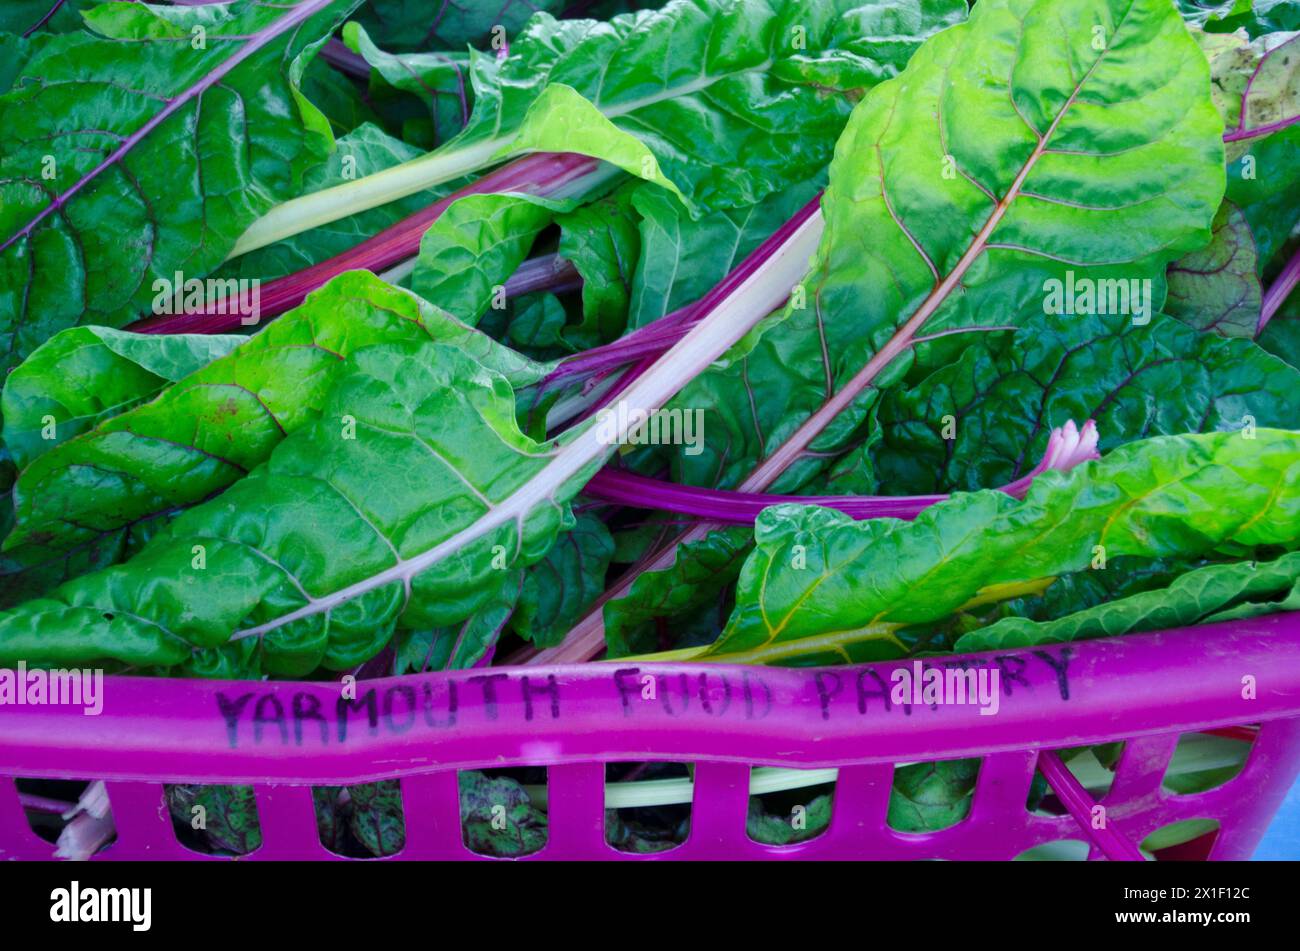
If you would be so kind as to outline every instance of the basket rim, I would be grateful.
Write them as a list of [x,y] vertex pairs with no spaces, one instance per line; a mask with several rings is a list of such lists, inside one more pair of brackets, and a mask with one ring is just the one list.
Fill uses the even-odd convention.
[[[338,682],[176,680],[135,677],[105,677],[103,713],[93,717],[72,706],[0,706],[0,773],[37,777],[77,775],[114,780],[342,784],[519,762],[547,765],[600,761],[668,759],[815,767],[948,759],[999,752],[1077,746],[1130,737],[1208,729],[1300,715],[1300,611],[1224,623],[1065,644],[926,659],[934,666],[982,666],[1005,674],[996,715],[981,715],[975,704],[903,705],[886,702],[894,671],[917,663],[911,660],[826,668],[766,668],[697,663],[485,668],[359,681],[349,697]],[[1254,677],[1254,696],[1244,696],[1242,677]]]

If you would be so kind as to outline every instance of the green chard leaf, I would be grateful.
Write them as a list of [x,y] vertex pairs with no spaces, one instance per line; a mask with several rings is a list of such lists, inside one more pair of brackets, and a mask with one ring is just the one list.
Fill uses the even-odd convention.
[[436,302],[465,323],[475,325],[490,308],[504,306],[504,283],[526,257],[538,234],[551,223],[557,213],[574,209],[574,201],[555,201],[522,194],[473,194],[454,200],[421,238],[420,251],[411,276],[412,290]]
[[1269,322],[1257,343],[1264,349],[1290,364],[1293,367],[1300,368],[1300,295],[1293,293]]
[[531,0],[521,3],[516,0],[476,0],[472,2],[451,2],[433,5],[426,0],[372,0],[357,11],[356,19],[384,47],[401,50],[462,50],[468,45],[486,48],[494,38],[506,39],[511,36],[536,12],[560,13],[572,0]]
[[[325,224],[227,261],[212,276],[217,279],[236,278],[269,280],[299,271],[350,249],[371,236],[448,194],[452,189],[448,186],[428,189],[394,202]],[[337,140],[337,147],[325,162],[312,167],[304,174],[302,192],[311,193],[348,180],[357,179],[392,167],[420,155],[418,149],[386,133],[376,125],[364,124]]]
[[592,514],[577,515],[574,528],[565,534],[540,562],[524,572],[518,606],[510,623],[511,629],[521,637],[539,647],[554,646],[604,590],[606,574],[613,554],[614,543],[603,521]]
[[[923,3],[906,0],[883,7],[863,6],[859,0],[836,0],[811,6],[768,0],[750,3],[723,3],[718,0],[680,0],[657,12],[617,17],[607,23],[534,16],[510,45],[511,54],[500,66],[493,83],[474,82],[479,97],[469,124],[457,144],[502,141],[506,132],[517,128],[524,148],[585,148],[584,139],[600,128],[594,117],[599,114],[640,141],[670,180],[680,185],[702,209],[744,206],[815,174],[826,162],[852,102],[827,90],[864,89],[896,73],[926,36],[963,18],[966,4],[957,0]],[[590,114],[579,109],[579,102],[556,88],[573,91],[596,107]],[[476,72],[486,57],[473,59]]]
[[1300,417],[1300,373],[1249,341],[1203,335],[1159,313],[1148,324],[1138,325],[1123,315],[1085,319],[1063,315],[1038,315],[1019,332],[983,336],[979,342],[967,346],[956,360],[909,386],[888,389],[876,415],[880,440],[872,449],[873,466],[891,494],[921,494],[1002,486],[1028,473],[1043,455],[1052,428],[1071,420],[1096,420],[1103,451],[1144,436],[1239,429],[1249,416],[1260,426],[1288,426]]
[[582,278],[582,323],[565,334],[566,339],[579,350],[615,340],[626,329],[634,269],[640,248],[640,237],[632,201],[632,188],[624,187],[607,197],[559,216],[556,222],[561,230],[558,253],[573,264]]
[[399,618],[407,629],[450,625],[480,610],[500,588],[501,572],[538,562],[559,532],[573,526],[567,505],[586,470],[579,465],[547,495],[518,493],[560,453],[560,447],[537,444],[520,433],[514,417],[514,393],[506,379],[451,345],[426,340],[365,346],[351,355],[319,409],[278,443],[266,461],[219,496],[176,517],[130,562],[67,582],[49,596],[0,615],[0,657],[22,656],[30,661],[104,657],[201,673],[223,669],[230,655],[269,674],[302,675],[321,665],[342,669],[371,657],[388,641]]
[[395,637],[396,653],[395,674],[444,670],[466,669],[485,664],[491,657],[499,636],[514,612],[522,589],[524,571],[506,572],[499,587],[483,607],[458,624],[442,627],[417,630],[399,630]]
[[1272,263],[1279,254],[1300,218],[1300,123],[1263,138],[1248,140],[1248,152],[1227,165],[1227,199],[1243,211],[1256,244],[1259,272],[1263,275],[1270,273]]
[[278,201],[299,193],[305,171],[325,156],[333,144],[326,118],[297,91],[306,65],[335,24],[356,5],[356,0],[305,0],[289,7],[239,0],[235,3],[195,7],[108,3],[85,14],[94,34],[84,31],[49,37],[16,75],[12,89],[0,98],[0,136],[7,146],[0,160],[0,331],[11,366],[59,329],[83,323],[118,325],[145,311],[158,291],[155,282],[205,276],[221,262],[245,227]]
[[750,796],[746,825],[747,833],[751,839],[764,844],[775,845],[790,845],[813,838],[828,829],[832,812],[832,797],[828,795],[818,795],[805,805],[801,825],[796,826],[791,815],[779,815],[768,812],[759,797]]
[[507,57],[470,50],[470,78],[476,101],[466,129],[440,148],[397,169],[320,194],[289,201],[262,218],[241,237],[235,252],[244,252],[294,233],[300,219],[325,220],[341,208],[373,207],[431,185],[449,181],[526,152],[580,151],[679,193],[694,215],[754,204],[770,194],[816,177],[825,165],[854,102],[863,90],[898,72],[925,38],[965,17],[965,0],[896,0],[887,5],[864,5],[861,0],[828,0],[811,6],[788,0],[672,0],[662,10],[617,16],[608,22],[558,20],[539,12],[510,42]]
[[[1223,190],[1222,120],[1211,98],[1207,60],[1165,0],[980,0],[968,21],[929,38],[900,75],[873,88],[855,109],[837,146],[821,208],[826,227],[816,257],[784,312],[756,328],[716,366],[687,385],[669,406],[705,414],[703,451],[692,455],[679,447],[670,458],[674,481],[704,486],[797,493],[861,441],[879,393],[901,381],[913,358],[911,342],[928,333],[1030,326],[1048,310],[1089,326],[1117,311],[1145,321],[1159,310],[1165,298],[1164,270],[1170,261],[1206,245]],[[1087,315],[1066,304],[1064,288],[1097,287]]]
[[1212,240],[1209,245],[1171,264],[1167,272],[1168,296],[1165,309],[1168,314],[1201,331],[1211,331],[1221,335],[1254,338],[1260,315],[1262,293],[1255,241],[1245,214],[1229,201],[1225,200],[1214,220]]
[[[213,850],[238,855],[250,854],[262,845],[262,837],[253,786],[175,784],[164,786],[165,799],[172,819],[184,829],[194,830],[205,844]],[[194,823],[197,818],[203,819],[200,828],[194,829]]]
[[1175,578],[1168,587],[1142,592],[1103,603],[1075,613],[1038,621],[1013,616],[963,635],[953,648],[960,652],[989,651],[1159,630],[1288,610],[1300,610],[1300,552],[1291,552],[1271,562],[1242,562],[1208,565]]
[[[87,548],[101,550],[123,530],[147,527],[217,493],[266,460],[283,437],[317,418],[326,393],[351,353],[370,345],[435,339],[454,344],[520,387],[539,378],[545,371],[405,291],[391,287],[366,272],[350,272],[340,276],[252,338],[142,336],[77,327],[54,338],[11,375],[2,398],[6,419],[13,419],[12,443],[16,460],[27,463],[13,487],[16,525],[4,543],[5,554],[25,564],[42,564]],[[50,371],[54,359],[62,369],[67,359],[108,361],[97,379],[111,373],[102,389],[83,391]],[[55,432],[67,442],[42,444],[43,454],[30,458],[45,424],[41,416],[58,403]],[[129,406],[154,395],[168,372],[178,378],[147,404]],[[112,341],[116,349],[83,347],[86,339]],[[211,355],[226,354],[203,363],[205,345]],[[124,353],[142,367],[132,372]]]
[[86,28],[81,12],[103,4],[104,0],[7,0],[0,12],[0,31],[25,35],[41,31],[53,33],[76,31]]
[[[475,852],[500,857],[513,857],[539,851],[547,841],[548,820],[546,814],[535,807],[523,786],[508,777],[490,777],[479,771],[464,771],[459,774],[460,809],[466,847]],[[503,828],[499,820],[501,806],[505,808]]]
[[673,564],[663,570],[644,572],[637,577],[625,596],[608,602],[603,613],[607,648],[611,657],[624,656],[648,649],[646,638],[656,618],[681,618],[716,603],[723,590],[734,581],[752,546],[752,530],[745,526],[730,526],[708,533],[704,538],[678,546]]
[[469,81],[469,57],[463,52],[443,52],[396,54],[386,52],[374,43],[360,23],[348,23],[343,30],[344,42],[372,67],[369,84],[368,100],[391,122],[399,126],[405,139],[431,149],[458,134],[468,120],[472,99],[472,91]]
[[25,468],[37,456],[155,396],[163,387],[195,372],[229,352],[247,339],[237,335],[195,335],[145,336],[102,327],[77,327],[63,331],[37,349],[6,378],[0,404],[4,421],[4,443],[19,468]]
[[1244,28],[1251,37],[1281,31],[1300,30],[1300,7],[1292,0],[1175,0],[1176,6],[1188,21],[1202,26],[1207,30],[1215,32],[1231,32]]
[[756,549],[741,571],[736,608],[723,635],[703,656],[726,661],[809,664],[897,656],[904,652],[896,632],[909,625],[929,623],[966,608],[1039,591],[1058,574],[1085,569],[1099,556],[1195,557],[1225,545],[1247,546],[1289,544],[1300,534],[1300,433],[1263,429],[1252,432],[1158,437],[1125,446],[1067,473],[1049,471],[1037,477],[1023,502],[996,490],[959,494],[926,510],[913,522],[884,519],[856,522],[836,511],[784,504],[766,510],[755,525]]
[[668,191],[647,185],[634,190],[632,204],[640,218],[640,250],[635,266],[627,327],[636,329],[701,298],[754,249],[814,197],[821,183],[817,180],[798,183],[773,194],[754,205],[714,212],[693,220],[685,206]]
[[[674,475],[691,484],[730,487],[741,483],[760,458],[786,472],[771,488],[791,492],[826,464],[804,454],[841,449],[856,433],[878,391],[900,378],[912,356],[907,344],[921,333],[999,325],[1020,326],[1049,310],[1090,322],[1064,299],[1066,287],[1101,288],[1090,307],[1104,317],[1119,309],[1146,320],[1164,301],[1164,270],[1169,261],[1206,245],[1223,189],[1221,122],[1209,96],[1208,67],[1180,20],[1162,0],[1116,4],[1095,0],[994,0],[977,4],[969,22],[938,34],[922,47],[904,73],[872,90],[855,111],[838,145],[822,207],[826,231],[806,282],[783,315],[761,326],[717,369],[696,378],[673,405],[703,409],[708,422],[703,453],[674,457]],[[789,443],[791,435],[815,413],[820,427]],[[1107,37],[1104,50],[1093,49],[1094,25]],[[1120,286],[1134,293],[1107,294]]]
[[933,831],[951,826],[965,818],[969,812],[980,763],[977,759],[912,764],[896,768],[886,821],[895,830],[911,833]]

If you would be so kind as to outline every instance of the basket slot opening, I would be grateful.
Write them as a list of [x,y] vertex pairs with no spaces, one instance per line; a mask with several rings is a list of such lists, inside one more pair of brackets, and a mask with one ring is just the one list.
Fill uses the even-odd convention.
[[30,829],[37,837],[56,846],[55,856],[77,859],[87,859],[109,847],[117,838],[112,809],[103,783],[81,780],[56,780],[15,778],[13,782],[25,818]]
[[380,782],[342,786],[312,787],[311,798],[319,841],[326,850],[342,857],[356,859],[383,858],[399,854],[406,845],[406,821],[401,782],[397,780],[386,780]]
[[[1067,769],[1094,800],[1099,802],[1105,798],[1114,784],[1116,766],[1120,759],[1124,746],[1123,741],[1087,747],[1077,747],[1055,750]],[[1066,816],[1068,811],[1047,783],[1041,773],[1036,772],[1030,789],[1026,807],[1029,811],[1041,815]]]
[[1209,817],[1186,819],[1164,825],[1151,832],[1142,842],[1140,847],[1144,853],[1152,854],[1157,861],[1203,861],[1207,859],[1220,831],[1220,821]]
[[776,846],[793,845],[820,837],[828,830],[833,812],[838,772],[833,769],[793,769],[755,766],[750,771],[748,810],[746,820],[746,833],[750,839],[763,845]]
[[887,825],[896,832],[907,834],[924,834],[952,827],[968,818],[982,764],[979,759],[913,763],[895,768],[887,815]]
[[164,796],[177,842],[186,849],[199,854],[223,856],[240,856],[250,854],[263,844],[262,827],[253,786],[241,785],[167,784],[164,788]]
[[693,765],[683,762],[612,762],[605,764],[604,834],[606,843],[618,851],[642,854],[665,852],[680,846],[689,838],[695,794]]
[[1169,763],[1161,780],[1161,787],[1165,792],[1180,795],[1200,793],[1225,785],[1240,774],[1252,749],[1257,728],[1238,727],[1221,730],[1180,735]]
[[1013,857],[1012,861],[1086,861],[1089,855],[1091,844],[1081,839],[1059,839],[1037,845],[1027,849]]
[[498,858],[513,858],[537,852],[546,846],[549,836],[549,776],[546,767],[526,766],[463,771],[458,774],[460,817],[464,845],[470,852]]

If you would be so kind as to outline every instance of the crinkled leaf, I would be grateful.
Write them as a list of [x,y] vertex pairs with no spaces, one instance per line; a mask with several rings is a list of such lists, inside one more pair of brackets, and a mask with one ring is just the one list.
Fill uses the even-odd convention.
[[631,201],[640,218],[640,250],[633,279],[628,328],[638,328],[701,298],[754,249],[815,195],[819,183],[811,181],[798,183],[772,194],[756,205],[714,212],[693,220],[685,207],[666,190],[645,186],[635,190]]
[[391,780],[370,784],[360,784],[347,787],[349,798],[347,811],[349,828],[357,840],[369,854],[378,857],[398,854],[405,845],[405,827],[400,784]]
[[1166,588],[1139,593],[1046,621],[1011,617],[963,635],[954,646],[958,652],[980,652],[1176,628],[1213,620],[1226,620],[1270,612],[1300,609],[1300,553],[1292,552],[1272,562],[1244,562],[1210,565],[1179,576]]
[[[275,203],[299,192],[305,170],[325,156],[333,141],[325,118],[296,90],[307,60],[357,0],[307,0],[289,7],[241,0],[232,4],[185,7],[106,3],[86,15],[94,31],[51,36],[22,68],[13,88],[0,99],[0,136],[7,144],[0,163],[0,327],[11,365],[61,328],[84,323],[119,325],[148,309],[159,280],[206,275],[222,261],[246,226]],[[195,25],[207,30],[201,48],[190,40]],[[225,76],[220,68],[246,55]]]
[[1288,544],[1300,534],[1300,434],[1260,428],[1250,439],[1247,432],[1158,437],[1127,445],[1067,473],[1051,470],[1037,477],[1023,502],[996,490],[962,494],[924,510],[913,523],[888,518],[856,522],[837,512],[810,506],[783,505],[767,509],[755,524],[756,549],[741,571],[736,606],[726,630],[706,655],[727,661],[819,663],[895,655],[903,649],[895,634],[903,626],[933,622],[963,608],[1040,590],[1052,577],[1089,566],[1099,546],[1106,556],[1193,557],[1226,545]]
[[[324,398],[349,354],[376,343],[435,339],[457,344],[519,386],[537,380],[543,370],[405,291],[391,287],[364,271],[343,274],[239,347],[171,384],[152,402],[103,418],[90,430],[44,453],[21,472],[14,489],[16,527],[4,543],[6,553],[26,544],[38,547],[46,556],[94,541],[101,535],[199,503],[256,468],[288,433],[317,418]],[[153,352],[156,363],[178,346],[168,337],[124,335],[138,354]]]
[[[810,177],[825,164],[852,103],[843,90],[860,90],[898,72],[925,37],[965,16],[964,2],[904,0],[885,6],[840,0],[808,6],[771,0],[741,3],[718,0],[682,0],[657,11],[617,17],[606,23],[583,20],[559,21],[539,13],[510,42],[510,56],[500,64],[483,53],[471,57],[477,101],[468,127],[451,147],[510,140],[527,123],[519,148],[592,150],[598,142],[614,148],[613,127],[630,134],[649,153],[637,155],[636,142],[624,142],[613,154],[599,154],[619,165],[647,158],[689,194],[700,210],[751,205],[769,193]],[[603,130],[600,113],[613,124]],[[544,96],[544,108],[530,110]]]
[[322,664],[337,670],[363,661],[384,646],[399,619],[407,629],[450,625],[485,607],[499,588],[501,571],[536,563],[572,520],[566,503],[604,457],[585,449],[548,471],[560,448],[536,443],[520,433],[514,416],[515,394],[508,381],[452,345],[427,341],[367,346],[352,354],[319,409],[276,446],[269,459],[219,496],[178,516],[128,563],[70,581],[49,596],[0,615],[0,658],[34,661],[105,658],[216,674],[235,664],[240,669],[299,676]]
[[560,538],[542,561],[528,569],[524,576],[517,609],[510,623],[514,633],[540,647],[555,646],[604,590],[606,575],[613,552],[613,541],[603,521],[589,513],[577,516],[575,527]]
[[1215,332],[1223,336],[1254,337],[1259,318],[1262,294],[1254,239],[1245,215],[1230,202],[1225,200],[1214,220],[1212,241],[1204,248],[1187,255],[1170,265],[1167,274],[1168,290],[1165,312],[1199,330]]
[[566,333],[566,339],[580,350],[613,340],[622,334],[627,325],[629,303],[640,244],[637,216],[632,207],[631,189],[625,187],[605,198],[558,216],[556,222],[561,229],[558,253],[573,264],[582,278],[582,323]]
[[19,468],[25,467],[37,456],[156,395],[164,387],[224,356],[247,339],[236,335],[195,335],[145,336],[102,327],[76,327],[61,332],[41,346],[7,376],[0,401],[4,422],[4,443]]
[[212,850],[241,855],[251,853],[261,846],[262,838],[254,791],[251,786],[177,784],[164,786],[165,799],[171,816],[176,823],[195,832]]
[[873,453],[875,468],[891,494],[917,494],[986,488],[1007,484],[1029,472],[1042,456],[1052,427],[1074,420],[1095,419],[1104,451],[1138,437],[1241,428],[1249,415],[1261,426],[1289,426],[1300,417],[1300,374],[1248,341],[1200,334],[1167,316],[1157,315],[1144,327],[1123,316],[1110,318],[1040,315],[1015,334],[989,335],[913,386],[890,388],[876,414],[881,438]]
[[747,526],[730,526],[709,533],[702,539],[678,546],[672,565],[660,571],[648,571],[638,575],[625,595],[607,603],[603,611],[607,647],[610,657],[624,656],[647,648],[645,637],[656,618],[678,618],[715,603],[723,590],[734,580],[751,548],[752,532]]
[[515,610],[523,582],[524,572],[506,572],[497,591],[484,606],[462,622],[451,626],[412,631],[399,629],[395,638],[396,650],[394,674],[471,668],[484,663],[491,655],[500,634]]
[[[674,475],[696,485],[734,486],[820,408],[847,403],[843,412],[824,414],[821,432],[808,448],[824,453],[843,447],[865,418],[876,390],[851,383],[877,353],[902,353],[901,359],[872,369],[874,388],[888,387],[904,373],[910,352],[898,344],[918,333],[973,326],[1020,325],[1045,310],[1050,281],[1137,281],[1147,312],[1157,310],[1164,297],[1163,274],[1167,262],[1206,244],[1223,189],[1221,120],[1210,98],[1206,59],[1165,0],[980,0],[969,21],[927,40],[902,75],[873,89],[855,110],[840,141],[822,206],[826,229],[806,282],[783,317],[758,328],[723,368],[702,375],[680,394],[674,405],[704,409],[708,422],[703,453],[674,457]],[[806,455],[790,460],[774,490],[793,491],[824,463]],[[1104,48],[1093,48],[1094,25],[1105,35]]]

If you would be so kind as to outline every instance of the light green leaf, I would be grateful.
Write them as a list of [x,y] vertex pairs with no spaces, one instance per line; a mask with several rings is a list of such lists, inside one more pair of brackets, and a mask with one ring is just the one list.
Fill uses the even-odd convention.
[[0,404],[4,421],[4,441],[19,469],[26,467],[35,457],[150,398],[168,384],[187,376],[226,354],[247,339],[236,335],[188,335],[146,336],[100,327],[78,327],[63,331],[37,349],[6,378]]
[[696,379],[673,404],[706,412],[705,448],[698,456],[675,455],[674,474],[695,485],[741,485],[760,459],[780,476],[769,488],[792,492],[857,436],[877,391],[900,380],[911,358],[910,342],[920,335],[968,327],[1021,326],[1046,310],[1065,310],[1054,298],[1068,284],[1127,289],[1127,311],[1147,316],[1160,310],[1166,263],[1206,244],[1223,191],[1221,121],[1210,97],[1207,63],[1179,18],[1165,0],[980,0],[968,22],[935,35],[915,55],[904,74],[873,89],[856,109],[839,143],[822,206],[826,229],[807,278],[782,316],[762,325],[716,369]]
[[539,13],[511,40],[506,58],[471,50],[470,69],[476,103],[468,125],[458,137],[433,153],[368,179],[283,204],[242,235],[236,251],[243,252],[295,233],[303,219],[318,221],[340,212],[389,202],[417,190],[482,170],[507,156],[534,149],[577,151],[610,161],[638,176],[668,180],[688,195],[695,213],[752,205],[770,194],[816,176],[827,162],[854,100],[883,77],[895,75],[925,38],[965,17],[965,0],[894,0],[886,6],[855,0],[824,0],[812,6],[786,0],[674,0],[660,10],[615,17],[607,23],[556,19]]
[[[232,259],[221,266],[213,276],[269,280],[299,271],[350,249],[373,235],[449,193],[451,186],[425,190],[398,201],[325,224],[269,246]],[[419,150],[387,134],[375,124],[365,124],[339,139],[335,150],[326,161],[307,170],[303,180],[303,191],[309,193],[390,168],[419,154]]]
[[574,208],[574,201],[553,201],[515,193],[469,195],[453,201],[421,238],[419,255],[411,279],[412,290],[438,304],[468,325],[475,325],[489,308],[505,306],[504,283],[526,257],[537,235],[551,223],[557,212]]
[[267,461],[217,497],[182,513],[128,563],[70,581],[46,597],[0,615],[0,657],[42,663],[101,658],[208,673],[223,670],[224,658],[252,644],[256,655],[241,658],[241,668],[298,677],[321,665],[342,670],[371,656],[388,641],[396,624],[413,629],[450,625],[484,608],[500,589],[501,573],[537,562],[572,520],[566,503],[600,459],[544,492],[507,502],[549,464],[560,447],[537,444],[520,433],[514,417],[514,394],[507,380],[452,345],[428,341],[363,347],[350,356],[316,416],[280,442]]
[[884,519],[856,522],[833,510],[790,505],[772,507],[760,515],[755,532],[757,547],[741,571],[736,607],[723,636],[705,654],[713,660],[810,664],[897,655],[903,651],[896,632],[905,626],[936,621],[960,609],[1040,590],[1049,578],[1090,566],[1099,547],[1105,556],[1194,557],[1228,544],[1243,546],[1290,544],[1300,533],[1300,433],[1262,429],[1249,438],[1242,432],[1155,438],[1127,445],[1067,473],[1049,471],[1037,477],[1023,503],[997,490],[962,494],[927,509],[913,522]]
[[[4,543],[4,552],[34,545],[48,556],[92,542],[104,534],[183,509],[217,493],[261,464],[285,436],[318,417],[323,399],[350,353],[373,344],[434,339],[455,344],[520,387],[539,378],[544,370],[408,293],[361,271],[343,274],[232,351],[183,377],[150,402],[102,419],[89,431],[42,454],[21,472],[14,489],[16,526]],[[139,337],[132,346],[137,354],[153,350],[155,364],[176,347],[165,337]]]

